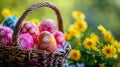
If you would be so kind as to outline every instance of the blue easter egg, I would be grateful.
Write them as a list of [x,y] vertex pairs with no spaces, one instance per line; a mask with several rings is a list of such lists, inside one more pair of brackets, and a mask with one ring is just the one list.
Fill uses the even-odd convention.
[[14,16],[10,16],[4,20],[3,25],[9,27],[13,30],[14,30],[16,24],[18,20],[19,19]]

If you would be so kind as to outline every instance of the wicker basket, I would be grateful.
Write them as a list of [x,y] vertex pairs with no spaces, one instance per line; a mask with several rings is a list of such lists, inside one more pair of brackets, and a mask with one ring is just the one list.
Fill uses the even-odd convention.
[[63,67],[67,56],[70,51],[70,47],[69,43],[66,42],[64,45],[64,50],[60,51],[55,52],[57,53],[49,53],[45,51],[34,49],[27,51],[19,49],[18,44],[19,44],[18,41],[19,38],[18,38],[20,34],[22,23],[22,22],[26,17],[29,14],[34,10],[38,8],[45,7],[53,8],[51,9],[54,10],[57,16],[58,21],[59,31],[60,31],[64,32],[63,31],[62,21],[60,13],[58,9],[54,4],[46,2],[40,2],[42,3],[38,3],[33,5],[25,11],[18,21],[18,23],[16,25],[13,35],[12,40],[13,38],[12,42],[12,46],[10,47],[2,46],[0,43],[0,67]]

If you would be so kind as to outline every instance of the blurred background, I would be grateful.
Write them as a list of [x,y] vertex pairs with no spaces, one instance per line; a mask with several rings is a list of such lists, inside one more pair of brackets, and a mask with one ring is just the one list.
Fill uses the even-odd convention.
[[[64,25],[64,31],[68,30],[67,29],[70,25],[70,24],[74,23],[74,19],[72,17],[72,12],[75,11],[82,11],[86,16],[86,20],[88,24],[96,30],[97,30],[97,26],[101,24],[102,25],[107,29],[112,31],[110,32],[112,32],[116,38],[116,39],[120,40],[120,29],[119,31],[120,27],[120,0],[0,0],[0,11],[1,12],[3,8],[4,9],[6,8],[10,10],[12,14],[13,15],[19,18],[20,18],[20,17],[25,10],[33,4],[39,2],[45,2],[43,1],[51,2],[57,5],[61,13]],[[56,21],[56,25],[57,23],[55,12],[50,9],[46,8],[41,8],[36,10],[25,19],[25,20],[38,19],[40,21],[42,21],[46,19],[47,18],[52,18]],[[2,23],[3,19],[3,17],[0,13],[0,23]]]

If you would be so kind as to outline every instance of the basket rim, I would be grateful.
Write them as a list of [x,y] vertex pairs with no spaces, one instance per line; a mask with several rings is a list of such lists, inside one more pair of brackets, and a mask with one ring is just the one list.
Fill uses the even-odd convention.
[[[35,51],[41,52],[45,52],[51,54],[60,54],[56,52],[58,51],[54,52],[50,52],[43,50],[38,49],[34,49],[26,50],[19,48],[19,46],[9,46],[1,45],[0,43],[0,50],[1,48],[4,49],[8,49],[9,50],[13,48],[17,48],[19,50],[26,51],[26,52],[30,51],[30,53],[33,52],[37,52]],[[69,42],[65,42],[64,46],[65,44],[67,47],[66,48],[70,48],[71,49],[70,43]],[[64,52],[65,50],[64,51],[60,51],[60,52]],[[65,49],[65,48],[61,47],[64,49]],[[58,47],[58,49],[59,49],[59,48]]]

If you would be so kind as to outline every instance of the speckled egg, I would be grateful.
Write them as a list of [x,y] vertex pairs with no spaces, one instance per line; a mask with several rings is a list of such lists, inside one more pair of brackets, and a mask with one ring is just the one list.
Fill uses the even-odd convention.
[[63,46],[65,42],[65,38],[63,33],[59,31],[56,31],[54,34],[55,39],[57,43],[57,44],[58,47],[62,47]]
[[3,25],[9,27],[10,27],[13,31],[18,20],[15,16],[10,16],[4,20]]
[[42,22],[39,27],[40,32],[45,31],[49,31],[50,33],[54,33],[56,30],[56,26],[55,22],[51,19],[47,19],[43,21]]
[[33,47],[34,41],[32,37],[29,33],[25,33],[25,34],[20,35],[19,40],[19,47],[24,50],[29,50]]
[[22,34],[27,33],[31,34],[34,40],[34,44],[35,43],[38,41],[39,29],[37,26],[37,24],[36,26],[33,22],[27,21],[27,23],[26,21],[22,27],[22,32],[21,30]]
[[40,33],[38,40],[38,49],[47,51],[48,52],[56,52],[57,48],[56,42],[54,37],[51,33],[47,31],[44,31]]
[[0,45],[9,46],[11,46],[12,40],[12,36],[13,32],[12,29],[8,28],[10,27],[2,26],[0,29]]

